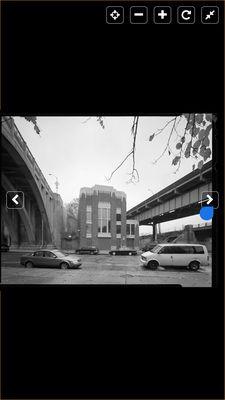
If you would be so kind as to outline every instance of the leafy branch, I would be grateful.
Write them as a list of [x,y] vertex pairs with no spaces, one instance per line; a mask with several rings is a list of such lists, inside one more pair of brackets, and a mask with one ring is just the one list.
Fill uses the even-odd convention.
[[[153,163],[156,164],[167,152],[169,156],[172,156],[172,166],[176,166],[175,174],[179,169],[184,158],[194,158],[194,163],[192,166],[192,171],[197,167],[200,171],[204,164],[211,156],[212,152],[210,146],[210,141],[209,136],[212,131],[212,123],[216,121],[216,117],[211,114],[181,114],[183,115],[178,115],[172,118],[168,121],[164,125],[149,136],[149,141],[152,142],[158,136],[166,132],[169,126],[171,125],[171,129],[165,146],[160,154]],[[139,116],[133,117],[133,121],[131,129],[131,133],[133,137],[133,143],[132,148],[120,163],[112,172],[110,176],[107,180],[111,180],[116,171],[126,162],[129,157],[132,157],[132,171],[129,173],[130,177],[128,183],[134,183],[139,181],[139,174],[135,164],[136,146],[136,142],[138,131]],[[172,150],[171,141],[175,133],[177,142],[175,148],[175,154]],[[185,127],[178,134],[178,126],[181,122],[186,120]],[[98,117],[97,120],[104,130],[103,117]]]

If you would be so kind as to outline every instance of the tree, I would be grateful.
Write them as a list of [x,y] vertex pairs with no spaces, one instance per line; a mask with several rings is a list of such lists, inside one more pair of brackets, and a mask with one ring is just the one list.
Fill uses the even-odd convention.
[[[212,123],[216,121],[216,117],[211,114],[181,114],[173,117],[162,127],[151,133],[149,137],[149,142],[155,141],[157,136],[163,134],[168,129],[170,129],[169,135],[164,148],[154,162],[155,165],[166,153],[172,158],[172,166],[176,167],[175,173],[179,170],[183,158],[192,158],[193,160],[192,171],[197,167],[200,171],[205,163],[211,156],[210,141],[210,135],[212,131]],[[132,157],[132,169],[129,182],[135,182],[139,181],[139,174],[135,164],[136,142],[137,134],[139,133],[138,128],[139,121],[141,117],[137,116],[134,116],[131,128],[133,139],[132,149],[128,153],[122,161],[112,172],[108,180],[110,180],[115,173],[127,160],[128,158]],[[175,153],[171,146],[171,141],[175,134],[176,135],[176,139]],[[103,117],[98,117],[97,120],[100,124],[103,129],[104,127],[104,122]],[[178,129],[182,121],[185,121],[185,127],[181,130]]]
[[25,116],[24,118],[29,122],[30,122],[34,125],[34,129],[38,135],[39,133],[40,135],[40,130],[37,124],[37,117],[33,116]]
[[73,200],[66,204],[65,209],[66,207],[67,215],[75,219],[79,218],[78,217],[78,216],[79,199],[78,198],[74,198]]

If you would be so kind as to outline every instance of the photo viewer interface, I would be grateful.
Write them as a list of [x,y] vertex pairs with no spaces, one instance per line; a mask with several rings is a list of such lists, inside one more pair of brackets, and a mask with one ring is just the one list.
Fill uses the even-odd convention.
[[172,2],[38,1],[4,1],[2,8],[1,193],[2,386],[2,398],[191,398],[223,399],[224,298],[224,109],[224,2]]

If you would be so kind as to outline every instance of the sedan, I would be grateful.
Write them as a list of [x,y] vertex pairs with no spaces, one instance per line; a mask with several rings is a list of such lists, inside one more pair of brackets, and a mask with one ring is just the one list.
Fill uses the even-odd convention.
[[82,247],[76,250],[76,253],[79,254],[97,254],[99,253],[99,249],[95,246],[85,246],[83,247]]
[[44,251],[46,250],[40,250],[27,255],[22,256],[20,260],[21,264],[28,268],[37,267],[48,267],[65,269],[70,268],[79,268],[79,267],[82,263],[80,258],[72,257],[69,255],[67,255],[58,250]]
[[109,251],[109,254],[112,255],[137,255],[137,251],[133,249],[115,249],[117,250],[113,250]]

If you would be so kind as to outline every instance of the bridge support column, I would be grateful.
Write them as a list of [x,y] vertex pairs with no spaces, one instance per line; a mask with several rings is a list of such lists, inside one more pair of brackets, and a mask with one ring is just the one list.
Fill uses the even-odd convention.
[[157,241],[157,223],[152,222],[154,223],[152,224],[153,230],[153,241]]

